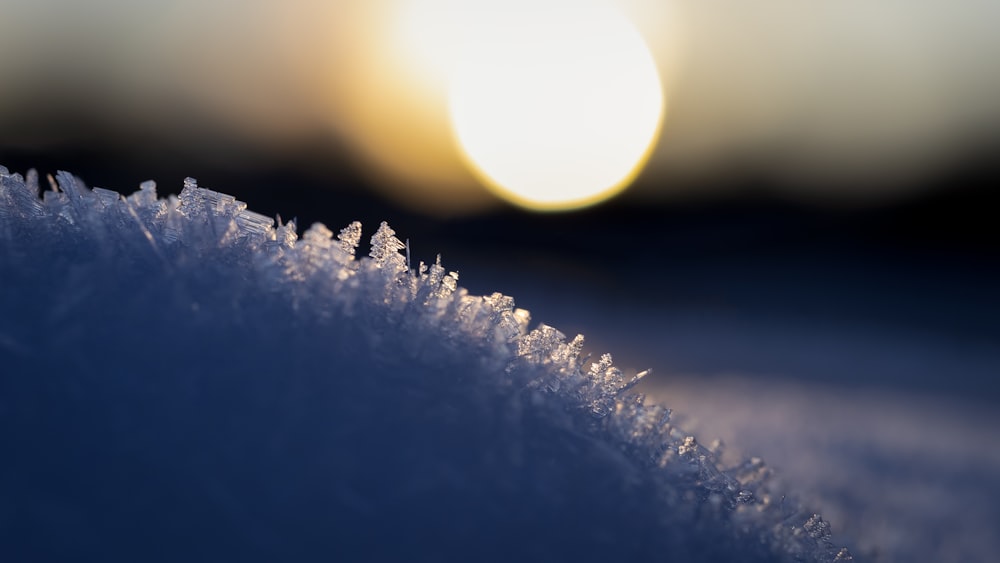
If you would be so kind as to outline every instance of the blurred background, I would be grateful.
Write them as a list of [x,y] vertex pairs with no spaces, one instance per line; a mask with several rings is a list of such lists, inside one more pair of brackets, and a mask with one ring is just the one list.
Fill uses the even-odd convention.
[[597,0],[520,2],[433,0],[236,1],[0,0],[0,163],[17,172],[70,170],[92,185],[130,193],[143,180],[156,179],[161,194],[178,193],[185,175],[247,202],[254,211],[338,227],[360,218],[370,231],[383,219],[411,242],[414,259],[430,262],[438,252],[473,293],[507,292],[539,322],[586,335],[595,352],[611,351],[623,368],[656,370],[646,389],[706,438],[721,436],[743,452],[763,456],[832,518],[835,530],[856,536],[869,555],[886,560],[986,561],[997,553],[998,510],[982,499],[1000,498],[996,403],[1000,400],[1000,249],[995,191],[1000,179],[1000,4],[986,0],[694,1]]

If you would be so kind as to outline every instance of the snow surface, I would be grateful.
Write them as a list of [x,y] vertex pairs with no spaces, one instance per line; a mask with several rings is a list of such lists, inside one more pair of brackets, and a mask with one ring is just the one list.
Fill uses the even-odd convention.
[[1000,510],[995,502],[1000,496],[1000,415],[992,408],[970,405],[967,401],[902,393],[897,390],[859,392],[857,388],[738,375],[716,376],[672,374],[670,378],[644,386],[652,399],[664,397],[684,406],[676,421],[701,436],[716,436],[733,445],[722,456],[724,463],[735,447],[762,456],[788,486],[820,508],[835,529],[855,540],[851,550],[872,560],[889,562],[992,563],[1000,551]]
[[103,188],[89,189],[68,173],[60,173],[41,198],[35,173],[22,177],[0,167],[0,447],[0,560],[71,561],[376,560],[380,559],[459,560],[852,561],[821,517],[807,510],[777,485],[759,458],[723,464],[716,452],[671,422],[671,411],[629,391],[648,371],[628,376],[606,354],[591,362],[581,335],[569,340],[553,327],[531,324],[529,314],[503,294],[471,296],[439,262],[410,264],[408,249],[384,222],[372,236],[370,253],[360,259],[361,225],[353,222],[337,235],[319,223],[297,236],[296,227],[252,212],[240,201],[187,180],[179,196],[159,199],[152,181],[127,198]]

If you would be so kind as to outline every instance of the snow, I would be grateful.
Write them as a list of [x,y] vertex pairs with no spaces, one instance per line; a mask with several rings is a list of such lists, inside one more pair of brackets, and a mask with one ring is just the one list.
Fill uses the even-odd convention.
[[667,380],[644,385],[651,398],[666,398],[685,407],[674,420],[701,436],[718,436],[733,446],[722,455],[724,463],[734,447],[764,457],[787,485],[820,509],[836,531],[853,539],[852,552],[883,562],[992,562],[1000,551],[1000,538],[995,534],[1000,518],[995,499],[1000,498],[1000,421],[996,409],[941,395],[923,396],[894,389],[878,392],[834,385],[732,374],[711,376],[675,373]]
[[0,167],[0,448],[6,460],[0,468],[0,560],[325,560],[336,559],[535,560],[851,561],[827,522],[794,500],[758,458],[722,464],[718,446],[706,447],[672,421],[670,410],[630,391],[650,370],[628,376],[607,353],[591,362],[581,335],[571,339],[544,323],[532,327],[530,314],[501,293],[472,296],[440,262],[411,268],[408,247],[385,222],[373,233],[368,257],[358,257],[362,226],[352,222],[338,234],[317,223],[297,237],[296,226],[249,211],[244,202],[186,180],[179,196],[159,199],[151,181],[126,198],[60,172],[40,200],[37,174],[17,175]]

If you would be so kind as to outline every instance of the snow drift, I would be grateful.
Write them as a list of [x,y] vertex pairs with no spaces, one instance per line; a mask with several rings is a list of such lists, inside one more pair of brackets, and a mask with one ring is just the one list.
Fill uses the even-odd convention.
[[0,452],[0,555],[5,560],[201,561],[410,559],[455,560],[848,561],[852,556],[832,540],[829,524],[777,489],[760,459],[723,467],[715,451],[671,424],[670,411],[629,392],[643,374],[625,375],[606,354],[593,361],[584,353],[583,336],[568,339],[553,327],[531,324],[530,315],[505,295],[471,296],[439,262],[412,264],[407,248],[384,222],[372,236],[368,257],[357,257],[362,225],[354,222],[337,235],[319,223],[298,236],[295,227],[252,212],[234,198],[186,181],[180,196],[159,199],[151,181],[127,198],[61,173],[40,199],[37,175],[18,176],[0,167]]

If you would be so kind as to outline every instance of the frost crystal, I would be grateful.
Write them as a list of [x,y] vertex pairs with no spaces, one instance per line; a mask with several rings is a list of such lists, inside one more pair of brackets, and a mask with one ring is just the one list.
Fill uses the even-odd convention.
[[[377,266],[383,268],[397,268],[404,267],[403,257],[398,252],[406,247],[399,239],[395,237],[395,231],[389,227],[386,222],[382,222],[376,233],[372,236],[371,243],[371,250],[369,255]],[[358,226],[360,230],[360,224]]]
[[362,226],[360,222],[355,221],[340,231],[338,237],[340,249],[350,256],[355,256],[355,251],[360,242],[362,234]]
[[[199,558],[177,546],[158,556],[168,560],[264,558],[272,560],[414,558],[639,560],[850,561],[850,553],[834,546],[829,524],[777,491],[760,459],[724,467],[717,454],[673,425],[669,410],[628,392],[649,370],[628,377],[607,353],[589,363],[582,334],[571,339],[547,324],[530,327],[530,314],[501,293],[473,297],[440,262],[412,268],[397,235],[384,221],[371,238],[369,257],[355,257],[363,230],[357,221],[335,234],[319,223],[297,236],[295,226],[248,211],[245,203],[186,179],[179,197],[159,199],[152,181],[125,198],[60,172],[40,200],[37,173],[21,177],[0,166],[0,261],[5,285],[0,295],[0,349],[6,369],[0,380],[0,437],[7,461],[0,491],[0,546],[14,546],[10,560],[80,557],[81,550],[105,561],[103,545],[126,560],[150,560],[147,537],[185,538],[189,545],[214,545]],[[456,545],[431,545],[444,529],[453,530]],[[44,538],[48,547],[31,547],[32,538]],[[52,471],[54,483],[39,481]]]

